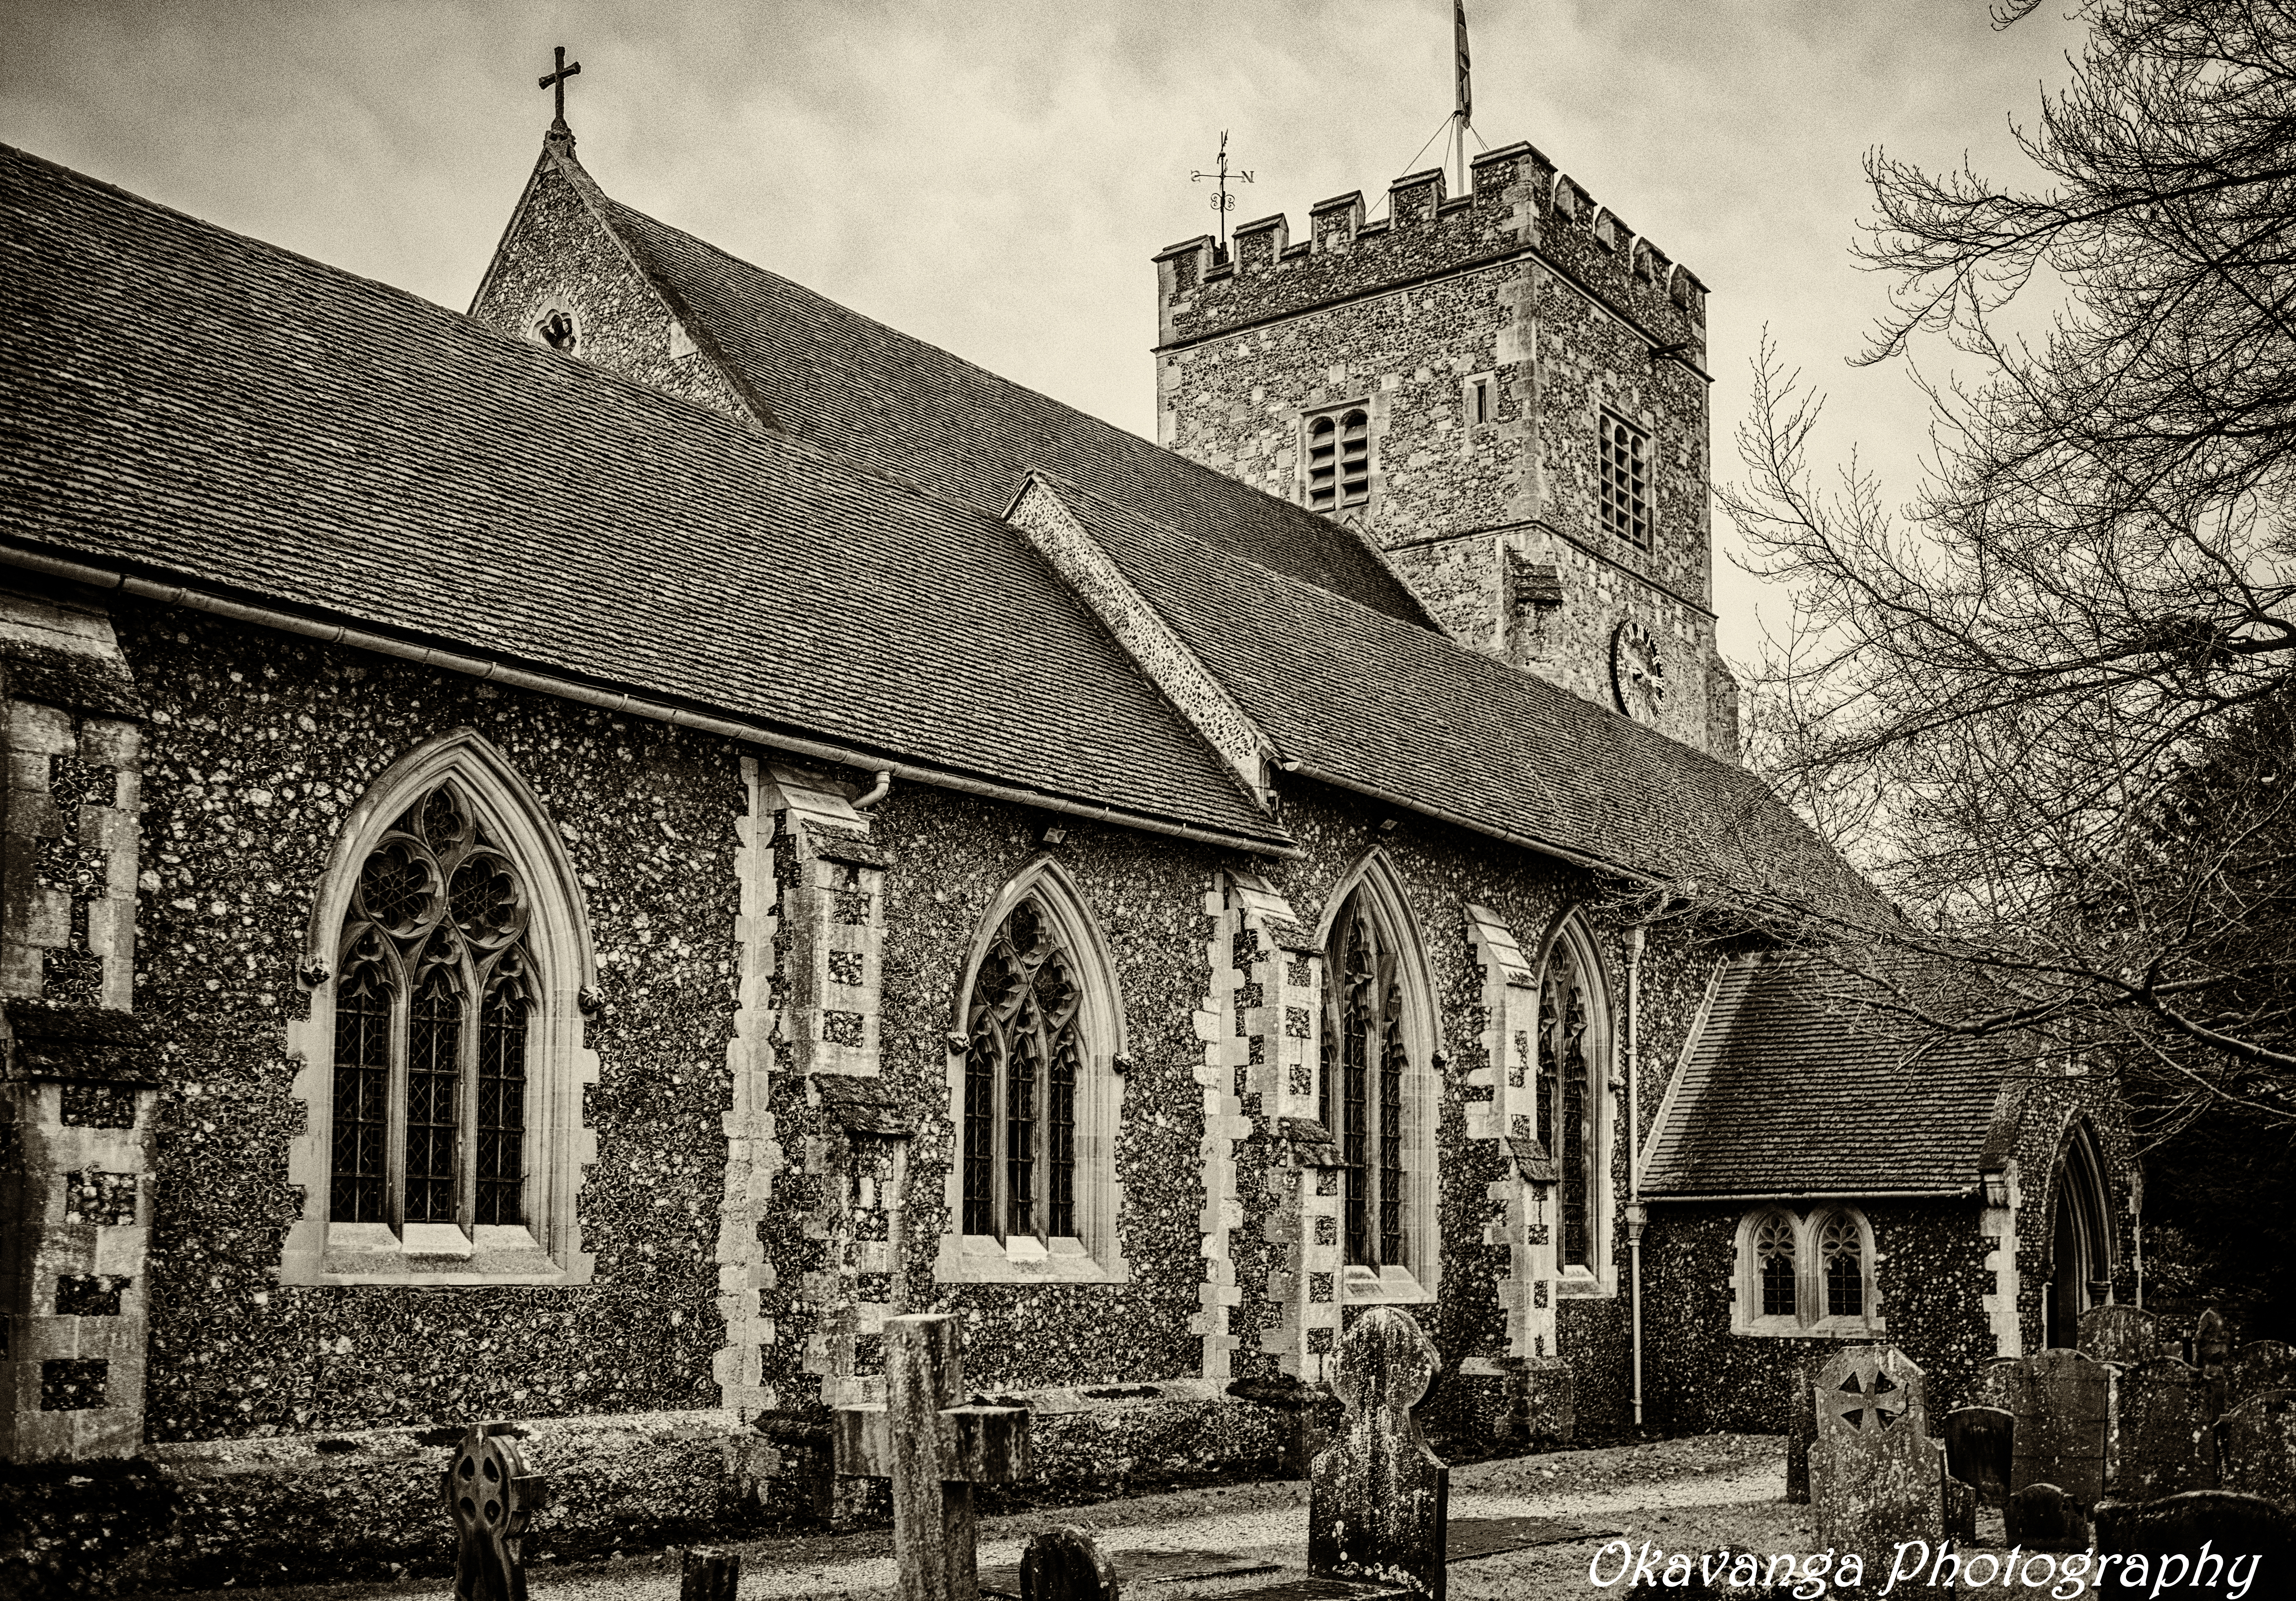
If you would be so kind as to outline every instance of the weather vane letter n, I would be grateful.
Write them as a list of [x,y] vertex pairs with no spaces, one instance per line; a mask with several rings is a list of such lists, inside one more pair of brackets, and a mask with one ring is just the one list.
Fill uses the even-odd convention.
[[1224,129],[1220,135],[1218,156],[1216,168],[1210,171],[1198,170],[1191,174],[1191,182],[1216,179],[1217,190],[1210,201],[1211,208],[1219,213],[1219,241],[1222,252],[1226,250],[1227,213],[1234,209],[1235,197],[1228,191],[1230,182],[1249,183],[1253,181],[1253,173],[1231,169],[1228,165],[1226,152],[1228,134]]

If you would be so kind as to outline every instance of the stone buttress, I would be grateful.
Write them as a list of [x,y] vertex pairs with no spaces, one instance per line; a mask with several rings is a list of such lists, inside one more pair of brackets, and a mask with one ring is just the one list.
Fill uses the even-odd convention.
[[147,1038],[130,1012],[139,854],[137,816],[142,704],[106,615],[95,609],[44,596],[0,593],[0,711],[4,711],[8,770],[0,808],[0,1460],[70,1462],[134,1457],[143,1449],[147,1318],[147,1260],[153,1211],[153,1109],[157,1095]]

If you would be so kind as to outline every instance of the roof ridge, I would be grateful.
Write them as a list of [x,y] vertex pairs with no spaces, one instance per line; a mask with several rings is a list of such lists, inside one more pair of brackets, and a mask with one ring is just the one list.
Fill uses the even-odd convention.
[[742,269],[769,277],[862,323],[956,364],[1006,390],[1033,397],[1094,426],[1123,437],[1228,489],[1241,490],[1340,530],[1396,580],[1426,621],[1426,632],[1446,633],[1414,590],[1398,575],[1383,552],[1364,531],[1209,466],[1161,443],[1000,374],[953,351],[856,309],[783,274],[744,259],[687,230],[665,222],[607,194],[601,185],[598,191],[608,205],[647,226],[662,230]]

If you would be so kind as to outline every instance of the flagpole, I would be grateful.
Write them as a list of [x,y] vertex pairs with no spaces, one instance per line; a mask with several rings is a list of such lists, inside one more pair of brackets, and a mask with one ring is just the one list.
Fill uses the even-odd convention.
[[1455,0],[1455,110],[1453,117],[1453,135],[1457,152],[1456,164],[1458,192],[1463,194],[1468,190],[1464,142],[1472,117],[1472,95],[1468,37],[1464,0]]

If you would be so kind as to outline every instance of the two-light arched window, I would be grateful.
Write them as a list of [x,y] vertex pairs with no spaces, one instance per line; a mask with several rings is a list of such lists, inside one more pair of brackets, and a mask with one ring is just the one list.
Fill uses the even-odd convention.
[[1305,451],[1307,501],[1311,509],[1327,512],[1368,501],[1371,492],[1371,426],[1368,408],[1357,406],[1311,417],[1306,424]]
[[480,823],[463,788],[447,778],[406,809],[365,857],[340,936],[335,1003],[330,1219],[342,1223],[522,1225],[529,1024],[535,1002],[525,936],[530,902],[520,869]]
[[1748,1213],[1739,1228],[1735,1332],[1745,1334],[1800,1334],[1866,1332],[1874,1326],[1874,1252],[1871,1228],[1860,1212],[1844,1207],[1824,1207],[1804,1215],[1780,1204]]

